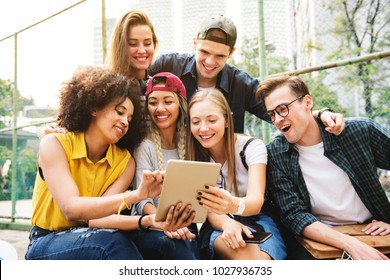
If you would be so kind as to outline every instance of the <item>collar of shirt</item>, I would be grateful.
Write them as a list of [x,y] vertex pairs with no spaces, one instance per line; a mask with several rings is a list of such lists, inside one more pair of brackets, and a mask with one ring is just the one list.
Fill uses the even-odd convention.
[[[76,140],[76,143],[80,143],[80,145],[73,146],[74,150],[74,151],[72,155],[72,159],[88,158],[87,155],[87,151],[85,141],[85,137],[84,132],[79,132],[81,133],[74,133],[74,136]],[[110,166],[112,166],[113,160],[113,149],[112,145],[109,145],[108,150],[107,148],[106,154],[103,158],[98,161],[102,162],[106,160]]]

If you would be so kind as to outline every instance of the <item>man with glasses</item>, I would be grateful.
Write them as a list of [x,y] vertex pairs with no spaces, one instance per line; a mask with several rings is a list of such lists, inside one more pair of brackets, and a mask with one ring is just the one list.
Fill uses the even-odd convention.
[[332,226],[339,225],[369,223],[362,230],[361,234],[380,235],[390,235],[390,203],[378,179],[377,168],[390,170],[390,131],[370,119],[355,119],[347,120],[343,132],[338,136],[327,133],[322,123],[312,116],[313,100],[305,83],[298,76],[281,76],[264,80],[258,88],[256,96],[263,101],[267,109],[267,116],[281,133],[267,147],[268,154],[267,177],[267,190],[269,196],[279,208],[281,221],[288,231],[286,235],[290,258],[295,259],[309,259],[313,257],[296,242],[288,242],[296,239],[288,236],[302,236],[312,240],[339,248],[349,253],[353,259],[388,259],[384,254],[353,237],[334,230]]

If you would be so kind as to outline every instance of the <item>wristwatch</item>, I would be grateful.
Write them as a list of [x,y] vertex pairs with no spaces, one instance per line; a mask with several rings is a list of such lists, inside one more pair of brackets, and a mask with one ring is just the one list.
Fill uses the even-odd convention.
[[245,200],[241,198],[239,198],[239,200],[238,209],[236,213],[233,214],[235,215],[239,215],[243,214],[243,213],[245,209]]
[[334,110],[330,108],[324,108],[320,110],[317,116],[317,118],[322,124],[321,116],[325,111],[334,112]]

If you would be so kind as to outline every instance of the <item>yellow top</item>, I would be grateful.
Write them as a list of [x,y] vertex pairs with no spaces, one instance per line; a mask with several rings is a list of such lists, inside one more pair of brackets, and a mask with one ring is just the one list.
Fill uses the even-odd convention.
[[[93,197],[102,196],[107,189],[124,171],[131,156],[127,150],[121,149],[115,145],[110,145],[105,156],[95,164],[87,157],[86,145],[84,139],[84,133],[75,133],[69,132],[65,134],[56,134],[57,139],[59,140],[66,153],[68,159],[70,171],[75,182],[78,187],[81,196],[86,196]],[[38,172],[36,178],[32,201],[33,207],[32,224],[48,230],[61,230],[86,223],[79,221],[70,221],[66,219],[56,202],[55,202],[44,181]]]

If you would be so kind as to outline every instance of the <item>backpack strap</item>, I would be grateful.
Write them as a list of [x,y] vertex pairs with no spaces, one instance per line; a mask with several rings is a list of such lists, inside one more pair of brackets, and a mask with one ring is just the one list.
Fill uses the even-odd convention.
[[242,163],[247,170],[248,170],[248,166],[246,162],[246,158],[245,151],[247,147],[252,141],[256,139],[257,138],[251,138],[247,140],[247,141],[240,152],[240,155],[239,153]]

